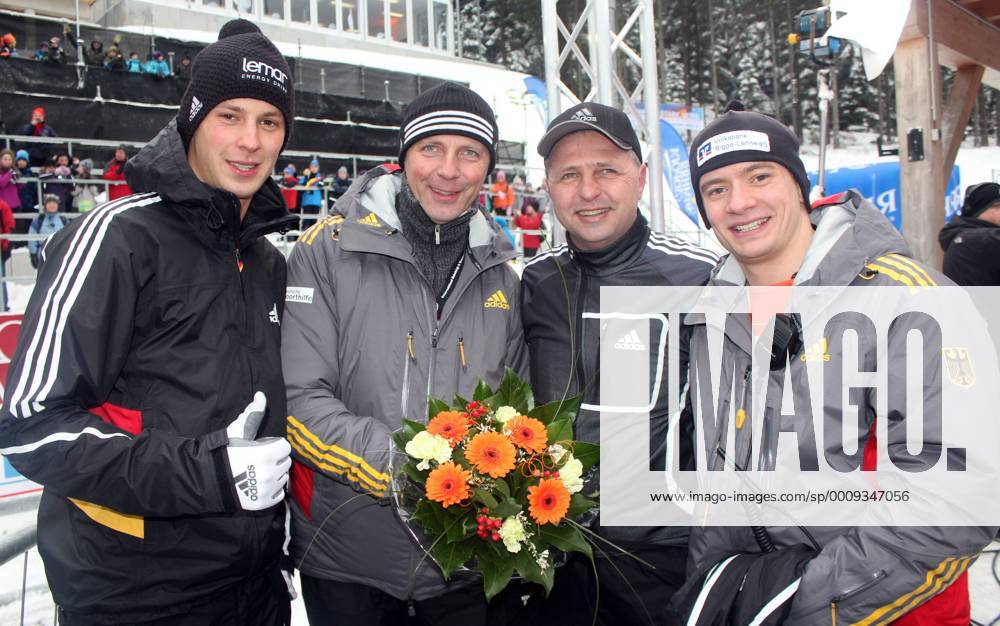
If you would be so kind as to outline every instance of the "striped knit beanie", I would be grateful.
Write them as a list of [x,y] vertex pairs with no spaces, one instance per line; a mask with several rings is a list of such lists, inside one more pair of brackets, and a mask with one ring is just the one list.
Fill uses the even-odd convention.
[[468,88],[451,82],[447,82],[421,94],[407,105],[403,113],[403,121],[400,127],[399,136],[400,143],[399,164],[405,169],[404,161],[407,150],[420,139],[434,135],[459,135],[474,139],[484,144],[489,151],[490,159],[487,175],[493,171],[497,158],[498,128],[493,111],[483,98]]

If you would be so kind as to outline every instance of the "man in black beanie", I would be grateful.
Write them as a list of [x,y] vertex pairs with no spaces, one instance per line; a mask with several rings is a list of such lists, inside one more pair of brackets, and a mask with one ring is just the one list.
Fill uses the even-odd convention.
[[198,55],[178,119],[170,123],[126,165],[125,175],[134,193],[89,211],[50,239],[7,378],[7,396],[0,419],[0,452],[24,475],[45,486],[38,519],[38,543],[61,624],[200,624],[288,625],[290,589],[283,575],[286,511],[283,500],[290,462],[286,431],[285,391],[280,366],[280,326],[285,297],[285,261],[263,235],[290,227],[294,223],[270,174],[291,130],[293,108],[288,66],[273,44],[250,22],[238,19],[225,25],[218,40]]
[[496,160],[497,128],[493,112],[482,98],[464,86],[447,83],[422,94],[406,107],[400,133],[400,170],[379,166],[356,180],[336,204],[337,212],[303,233],[291,255],[282,348],[288,395],[288,436],[293,449],[292,483],[292,552],[302,575],[302,590],[311,624],[408,624],[477,626],[502,620],[513,592],[494,598],[488,609],[481,580],[457,575],[446,581],[387,503],[389,496],[390,433],[400,428],[404,419],[426,422],[429,398],[471,397],[479,377],[495,387],[508,366],[525,377],[527,366],[519,313],[517,276],[507,262],[517,256],[507,239],[480,206],[478,195]]
[[960,215],[954,216],[942,229],[939,235],[939,243],[944,251],[943,272],[958,284],[965,286],[1000,286],[1000,184],[990,182],[972,185],[967,188]]

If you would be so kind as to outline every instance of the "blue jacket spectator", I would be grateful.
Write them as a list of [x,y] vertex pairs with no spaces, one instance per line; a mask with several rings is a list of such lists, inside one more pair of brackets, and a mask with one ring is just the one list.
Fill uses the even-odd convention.
[[320,172],[320,165],[318,159],[313,159],[308,168],[304,171],[304,175],[300,177],[299,184],[310,188],[309,190],[301,192],[300,199],[300,205],[304,213],[315,214],[320,212],[320,209],[323,205],[323,192],[321,188],[323,181],[323,176]]
[[28,247],[32,265],[37,268],[39,261],[39,255],[48,237],[57,232],[67,225],[68,220],[59,214],[59,197],[50,194],[45,196],[42,212],[34,218],[29,227],[28,234],[46,235],[46,239],[28,241]]
[[153,57],[142,64],[142,71],[143,73],[155,75],[162,78],[170,75],[170,69],[161,52],[157,51],[153,53]]
[[141,73],[142,69],[142,63],[137,52],[131,52],[129,58],[125,62],[125,67],[126,71],[134,73]]

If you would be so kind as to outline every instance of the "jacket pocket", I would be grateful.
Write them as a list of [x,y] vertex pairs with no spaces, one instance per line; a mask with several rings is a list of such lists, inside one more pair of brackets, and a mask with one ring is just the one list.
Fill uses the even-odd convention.
[[839,605],[873,588],[882,582],[887,577],[887,573],[884,569],[880,569],[865,580],[860,581],[846,590],[833,597],[830,601],[830,609],[832,626],[837,626],[838,622],[838,618],[837,614]]

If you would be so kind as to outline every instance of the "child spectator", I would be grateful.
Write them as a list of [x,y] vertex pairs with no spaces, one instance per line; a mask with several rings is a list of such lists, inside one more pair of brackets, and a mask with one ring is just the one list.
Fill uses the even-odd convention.
[[[536,231],[540,231],[542,227],[541,215],[538,211],[538,203],[536,199],[532,198],[526,201],[526,210],[515,218],[514,223],[516,227],[522,230]],[[537,234],[522,234],[524,258],[530,258],[535,256],[541,243],[541,237]]]
[[62,229],[68,223],[67,219],[59,214],[59,207],[60,201],[57,196],[49,194],[44,197],[43,206],[39,215],[34,218],[29,227],[29,234],[38,235],[44,235],[45,239],[28,241],[30,260],[34,268],[38,269],[41,263],[41,252],[48,237]]
[[0,58],[14,58],[18,56],[16,48],[16,44],[17,42],[15,36],[11,33],[5,33],[0,41]]
[[128,59],[125,63],[125,68],[127,72],[134,73],[141,73],[142,69],[142,65],[141,61],[137,52],[131,52]]
[[127,159],[127,153],[124,145],[120,145],[115,152],[114,158],[105,165],[104,172],[101,179],[112,181],[121,181],[108,186],[108,201],[113,200],[133,194],[132,191],[125,181],[124,169]]
[[323,176],[320,172],[320,164],[318,159],[313,159],[308,168],[304,171],[304,175],[300,177],[300,184],[310,188],[308,191],[303,191],[300,198],[302,212],[308,214],[318,214],[323,204],[323,193],[320,188],[323,180]]
[[192,61],[190,56],[185,52],[183,56],[175,68],[175,76],[179,79],[186,80],[190,80],[191,75]]
[[338,170],[336,176],[333,181],[332,193],[335,200],[338,199],[346,193],[353,181],[349,176],[347,166],[341,166]]
[[[26,150],[19,150],[16,154],[15,164],[20,181],[17,186],[20,200],[20,213],[33,211],[40,201],[38,184],[34,181],[24,183],[23,178],[33,178],[34,174],[30,167],[30,159]],[[26,234],[32,218],[16,218],[15,232],[19,234]]]
[[49,54],[49,46],[47,42],[41,42],[38,49],[33,57],[35,61],[47,61]]
[[508,184],[506,178],[506,173],[502,170],[498,170],[496,174],[496,182],[490,187],[490,194],[492,202],[493,213],[498,216],[509,216],[511,207],[513,206],[514,196],[513,190]]
[[81,161],[78,172],[78,178],[85,182],[77,182],[72,192],[74,210],[80,213],[84,213],[90,210],[96,206],[98,202],[98,197],[103,191],[102,186],[98,184],[90,182],[86,182],[92,179],[93,160],[88,158]]
[[72,210],[72,191],[74,186],[72,176],[69,167],[64,165],[56,165],[53,167],[47,167],[47,172],[38,178],[44,180],[43,191],[45,195],[54,195],[59,198],[60,204],[59,210],[63,212],[68,212]]
[[168,63],[165,60],[161,51],[155,51],[149,59],[142,65],[142,73],[150,74],[160,78],[166,77],[170,75],[170,71]]
[[287,207],[290,212],[295,212],[297,208],[298,196],[298,192],[294,189],[298,184],[298,179],[296,169],[294,164],[290,163],[283,169],[283,176],[281,182],[281,192]]
[[113,46],[107,53],[104,63],[104,68],[113,71],[125,71],[125,61],[120,52],[119,48]]
[[5,202],[12,211],[16,211],[20,209],[21,203],[17,182],[19,173],[15,165],[15,155],[10,149],[5,149],[0,152],[0,201]]

